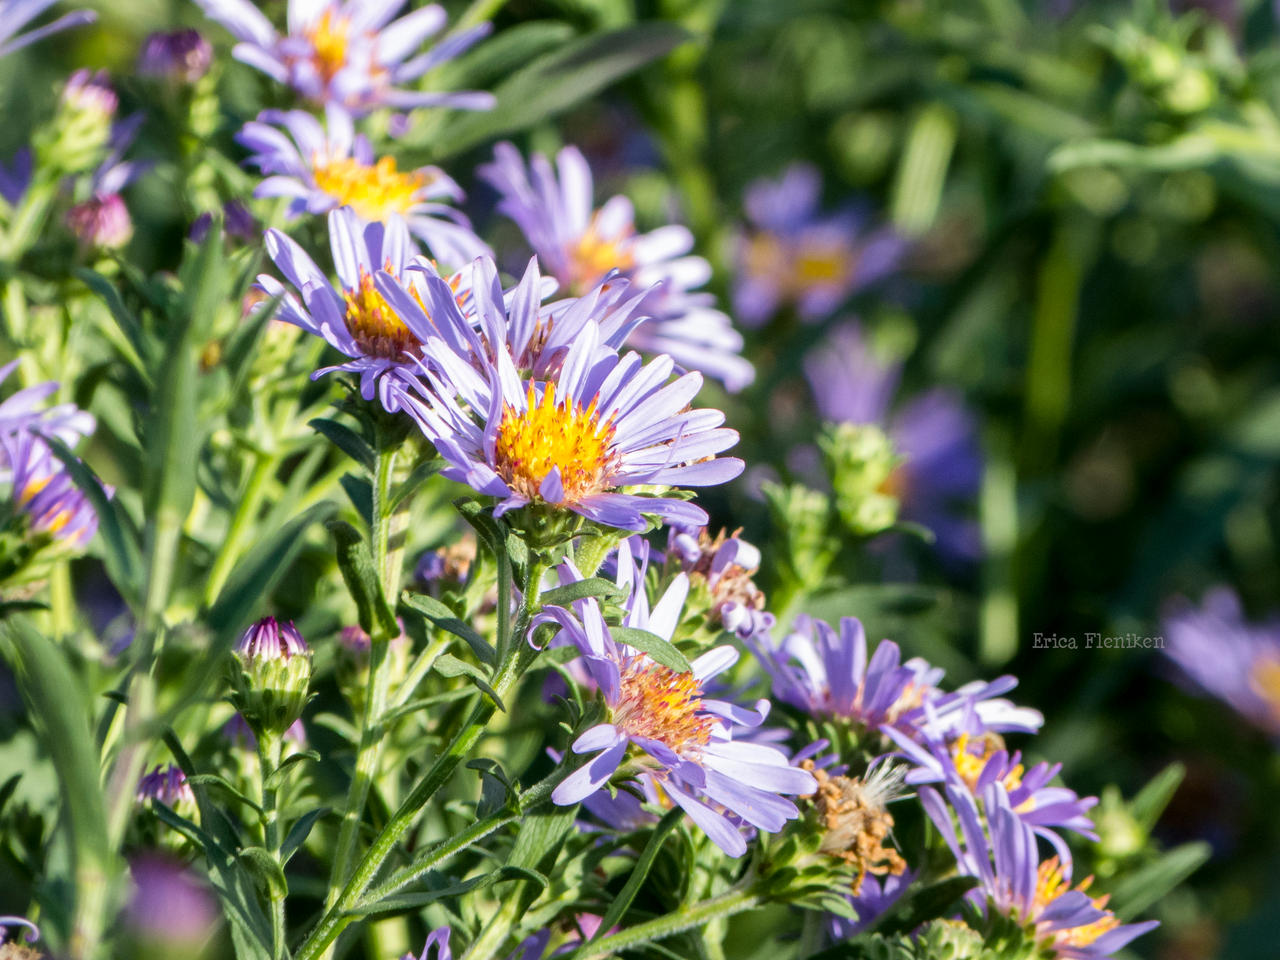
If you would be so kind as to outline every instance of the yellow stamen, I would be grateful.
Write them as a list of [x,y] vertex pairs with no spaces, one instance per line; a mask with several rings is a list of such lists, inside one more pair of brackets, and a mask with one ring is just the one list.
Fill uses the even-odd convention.
[[703,692],[692,673],[679,673],[650,661],[642,661],[636,658],[622,669],[619,700],[612,712],[612,721],[618,729],[630,735],[661,742],[682,756],[691,753],[708,743],[716,721],[714,717],[700,713]]
[[401,172],[397,170],[396,161],[391,157],[382,157],[373,165],[366,165],[352,157],[329,160],[313,156],[313,178],[318,188],[342,204],[351,206],[362,219],[369,221],[384,220],[393,213],[403,215],[418,202],[420,192],[428,183],[428,176],[420,171]]
[[362,268],[358,289],[345,292],[346,308],[344,319],[347,329],[365,355],[389,359],[403,359],[406,354],[421,357],[421,346],[418,340],[376,289],[373,277]]
[[557,406],[552,388],[548,385],[539,401],[532,383],[527,395],[527,409],[521,413],[508,404],[504,409],[495,442],[495,466],[498,473],[516,494],[531,500],[537,498],[540,485],[550,471],[558,466],[566,502],[573,503],[588,495],[608,489],[610,477],[616,464],[616,454],[610,449],[615,430],[611,419],[601,422],[594,401],[584,410],[569,400]]
[[592,288],[605,274],[614,269],[626,271],[635,267],[635,258],[628,245],[633,231],[629,228],[612,237],[604,237],[599,230],[599,216],[597,212],[589,227],[569,253],[570,285],[574,292],[581,294]]
[[801,247],[795,254],[792,269],[793,282],[798,290],[803,291],[811,287],[838,282],[848,274],[852,265],[850,254],[842,244],[830,243],[811,243]]
[[307,30],[305,35],[310,42],[313,50],[313,61],[317,71],[327,84],[332,81],[346,64],[350,22],[348,18],[336,16],[331,8],[325,12],[316,23]]
[[24,506],[28,503],[48,485],[52,479],[52,475],[48,476],[29,480],[23,487],[18,497],[18,504]]
[[[976,793],[978,780],[991,757],[1004,748],[1003,742],[994,734],[985,735],[981,738],[971,743],[969,733],[962,733],[951,747],[952,756],[958,775]],[[1021,784],[1024,767],[1020,764],[1016,764],[1006,772],[1001,781],[1008,792],[1017,789]]]
[[[1040,864],[1038,868],[1037,885],[1031,910],[1038,917],[1048,905],[1072,889],[1083,892],[1090,887],[1093,877],[1088,877],[1073,888],[1068,883],[1058,857],[1054,856]],[[1104,934],[1120,926],[1120,921],[1109,911],[1105,911],[1105,915],[1093,923],[1060,931],[1054,935],[1054,944],[1064,946],[1081,947],[1091,945]],[[1103,911],[1109,898],[1107,894],[1090,899],[1094,907]]]
[[1256,660],[1249,671],[1249,682],[1251,689],[1261,697],[1269,707],[1276,725],[1280,725],[1280,659],[1273,655],[1263,655]]

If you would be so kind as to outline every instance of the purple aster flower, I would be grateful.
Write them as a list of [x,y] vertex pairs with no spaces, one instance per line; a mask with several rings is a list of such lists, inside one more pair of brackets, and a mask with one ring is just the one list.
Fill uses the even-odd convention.
[[697,290],[709,280],[712,268],[704,258],[688,255],[694,241],[688,228],[672,224],[644,234],[636,234],[633,205],[625,196],[615,196],[595,210],[591,169],[578,149],[566,146],[557,156],[555,170],[545,155],[533,154],[528,170],[515,147],[505,142],[496,147],[494,162],[477,170],[502,195],[497,209],[515,222],[540,260],[568,294],[578,297],[600,284],[614,270],[633,281],[637,290],[647,290],[642,310],[651,319],[636,331],[631,342],[644,352],[668,354],[686,369],[698,370],[724,383],[729,390],[739,390],[754,379],[753,367],[741,355],[743,342],[728,316],[714,308],[714,296]]
[[[407,407],[449,465],[442,473],[498,500],[497,515],[533,502],[559,506],[606,525],[642,532],[647,527],[646,514],[687,525],[702,526],[708,517],[701,508],[675,497],[641,495],[624,489],[637,486],[687,487],[721,484],[741,473],[741,460],[714,456],[736,443],[737,432],[721,427],[725,416],[720,411],[688,409],[702,383],[701,374],[689,373],[668,384],[674,361],[662,356],[644,366],[636,353],[620,356],[604,342],[605,328],[591,321],[591,309],[575,306],[561,315],[560,323],[576,310],[583,322],[554,374],[546,379],[523,379],[509,346],[530,335],[529,320],[536,315],[539,279],[532,267],[505,303],[491,262],[478,263],[471,293],[489,345],[501,345],[487,364],[474,343],[460,355],[457,347],[433,336],[424,345],[423,375],[428,385],[421,400]],[[428,277],[428,312],[443,334],[453,328],[466,332],[459,309],[439,278]]]
[[0,196],[12,207],[18,206],[31,182],[33,170],[33,154],[30,147],[22,147],[16,153],[10,165],[0,163]]
[[24,934],[28,943],[33,943],[40,938],[40,931],[36,924],[25,918],[17,916],[0,916],[0,946],[7,941],[10,927],[26,928]]
[[409,384],[416,376],[423,340],[436,331],[429,321],[417,325],[415,316],[395,312],[375,287],[375,274],[381,271],[406,280],[411,296],[422,296],[422,285],[405,271],[415,253],[405,220],[393,214],[384,222],[364,223],[349,206],[332,211],[328,216],[329,238],[339,284],[333,285],[300,245],[279,230],[269,229],[266,235],[266,247],[271,258],[297,294],[269,275],[259,275],[258,284],[268,296],[281,298],[278,317],[320,337],[350,360],[315,371],[313,379],[335,370],[359,374],[362,395],[367,401],[376,398],[390,412],[400,411]]
[[45,535],[74,549],[82,549],[97,532],[98,518],[93,506],[43,440],[30,428],[0,436],[0,449],[11,476],[12,496],[15,505],[26,518],[32,532]]
[[136,801],[140,804],[145,804],[153,800],[158,800],[172,809],[183,807],[193,807],[195,803],[194,795],[185,775],[181,769],[173,765],[157,765],[152,771],[146,774],[140,779],[136,793]]
[[1052,845],[1064,863],[1071,864],[1071,852],[1056,831],[1060,829],[1070,830],[1094,841],[1099,840],[1087,812],[1099,802],[1095,796],[1082,798],[1068,788],[1048,785],[1061,771],[1061,764],[1038,763],[1029,769],[1024,768],[1019,751],[1009,752],[998,735],[989,733],[975,738],[964,732],[949,742],[929,738],[920,744],[889,726],[884,731],[899,748],[901,754],[916,766],[906,777],[906,782],[913,784],[943,783],[956,790],[966,790],[975,797],[982,796],[987,785],[998,782],[1004,789],[1012,810],[1040,836]]
[[235,648],[236,653],[246,661],[261,661],[286,660],[299,655],[309,655],[310,649],[292,621],[282,624],[273,617],[268,616],[251,625],[242,635]]
[[[451,928],[447,925],[434,930],[428,935],[421,953],[415,957],[412,953],[405,954],[400,960],[453,960],[453,954],[450,943],[451,937]],[[551,930],[547,928],[524,939],[505,960],[542,960],[551,937]]]
[[811,323],[829,316],[851,295],[883,278],[897,268],[906,246],[905,240],[889,228],[866,230],[867,215],[860,211],[847,211],[825,217],[820,213],[821,179],[817,169],[807,164],[794,164],[776,181],[759,180],[746,191],[745,206],[750,228],[739,244],[739,278],[733,297],[735,313],[744,324],[754,327],[764,324],[784,305],[793,305],[801,319]]
[[[53,380],[18,391],[0,403],[0,437],[33,431],[44,436],[54,437],[70,446],[92,433],[96,424],[94,417],[69,402],[45,408],[42,403],[59,390],[59,384]],[[12,477],[12,463],[0,455],[0,483]],[[4,382],[18,365],[19,360],[14,360],[0,368],[0,383]]]
[[1167,640],[1166,654],[1181,670],[1191,684],[1226,703],[1247,720],[1271,736],[1280,738],[1280,620],[1274,618],[1255,624],[1246,622],[1239,597],[1227,587],[1216,587],[1206,593],[1202,606],[1198,609],[1181,597],[1171,603],[1164,619],[1164,630]]
[[403,0],[288,0],[288,31],[283,37],[249,0],[196,0],[207,16],[225,26],[239,41],[232,55],[316,103],[337,106],[357,116],[383,106],[402,109],[438,107],[473,110],[490,110],[496,102],[490,93],[473,91],[428,91],[403,89],[401,85],[417,79],[462,53],[490,32],[492,24],[484,23],[453,33],[429,50],[414,55],[428,38],[438,33],[446,23],[444,8],[432,3],[392,22],[393,15],[404,5]]
[[193,84],[207,74],[212,62],[212,47],[199,31],[192,29],[180,29],[166,32],[154,32],[147,37],[138,58],[137,69],[139,74],[185,84]]
[[752,578],[759,568],[761,557],[758,548],[739,537],[740,530],[730,534],[722,532],[712,539],[707,528],[671,527],[669,534],[668,557],[676,559],[695,585],[705,584],[710,596],[710,620],[743,639],[758,633],[770,631],[776,622],[776,617],[765,610],[765,597]]
[[96,14],[88,10],[73,11],[39,28],[19,35],[18,31],[54,4],[57,0],[0,0],[0,57],[16,51],[55,33],[77,26],[95,22]]
[[982,791],[987,827],[985,831],[975,798],[966,791],[944,788],[960,827],[958,832],[941,794],[929,787],[920,788],[921,803],[956,858],[960,870],[979,879],[979,886],[968,895],[980,909],[994,910],[1024,926],[1050,956],[1073,960],[1098,960],[1109,957],[1138,936],[1158,926],[1158,921],[1124,925],[1106,908],[1107,896],[1091,898],[1086,892],[1092,877],[1071,888],[1071,869],[1055,857],[1041,861],[1034,831],[1011,807],[1009,798],[1000,782],[988,783]]
[[[564,805],[585,801],[603,788],[620,769],[641,785],[656,788],[678,805],[727,855],[740,857],[747,848],[737,821],[774,833],[800,814],[785,794],[811,794],[817,786],[812,774],[791,765],[784,753],[770,746],[732,740],[733,725],[759,726],[768,714],[768,701],[760,700],[752,709],[705,697],[702,684],[734,665],[739,654],[729,646],[715,647],[693,661],[690,673],[678,673],[613,637],[595,598],[587,598],[567,608],[548,607],[540,620],[559,625],[562,637],[577,647],[608,708],[608,720],[583,733],[571,746],[575,753],[595,753],[591,761],[566,777],[553,792],[553,802]],[[619,546],[619,577],[631,585],[623,624],[652,632],[669,642],[679,621],[690,583],[679,574],[651,609],[643,585],[643,568],[632,558],[628,542]],[[560,581],[568,583],[581,577],[568,561],[560,567]]]
[[200,948],[213,933],[218,921],[219,911],[210,888],[179,862],[153,854],[146,854],[133,860],[130,865],[133,890],[125,914],[125,919],[134,934],[150,943],[162,944],[187,956],[199,955]]
[[1044,720],[1039,712],[1015,706],[999,696],[1016,686],[1016,679],[1009,675],[990,682],[975,681],[949,693],[939,688],[944,672],[915,657],[903,664],[897,643],[881,640],[869,660],[864,628],[856,617],[842,617],[838,631],[822,621],[800,615],[792,631],[776,644],[768,635],[757,635],[748,642],[771,678],[773,696],[813,716],[844,718],[866,729],[887,732],[892,727],[911,740],[957,736],[966,732],[974,736],[988,732],[1035,732]]
[[889,487],[901,504],[901,515],[934,531],[940,556],[953,562],[975,561],[981,552],[978,523],[963,513],[964,506],[974,500],[981,482],[982,462],[975,419],[955,392],[940,387],[918,395],[890,414],[890,405],[899,381],[902,365],[877,359],[857,323],[848,322],[833,332],[826,344],[807,358],[805,366],[820,416],[829,422],[877,425],[884,428],[904,461],[890,478]]
[[410,171],[399,171],[392,156],[376,157],[368,140],[355,132],[352,119],[340,109],[329,108],[324,123],[305,111],[264,111],[237,134],[237,141],[254,153],[248,161],[268,176],[255,188],[255,197],[291,197],[290,215],[319,214],[347,205],[365,222],[386,221],[396,214],[404,218],[411,232],[420,238],[438,261],[457,267],[489,252],[487,247],[472,231],[466,217],[444,201],[461,201],[462,189],[438,167],[423,167]]
[[884,917],[898,902],[907,891],[916,878],[916,872],[908,869],[900,874],[887,874],[880,876],[869,873],[862,878],[859,894],[847,896],[854,910],[857,918],[852,920],[833,915],[829,919],[829,930],[831,938],[836,941],[842,941],[867,931]]

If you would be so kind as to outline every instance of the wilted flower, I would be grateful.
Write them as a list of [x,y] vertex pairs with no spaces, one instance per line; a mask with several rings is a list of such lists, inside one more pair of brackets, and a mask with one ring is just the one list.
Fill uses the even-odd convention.
[[1167,639],[1166,654],[1195,686],[1223,701],[1260,729],[1274,737],[1280,737],[1280,620],[1272,619],[1255,624],[1246,622],[1239,597],[1229,588],[1217,587],[1207,592],[1199,609],[1180,597],[1171,604],[1164,621],[1164,632]]
[[740,537],[740,530],[728,535],[724,530],[712,538],[705,527],[697,528],[672,527],[669,536],[668,557],[674,557],[689,576],[694,589],[704,585],[710,596],[710,620],[743,638],[772,628],[777,619],[765,610],[765,597],[752,578],[759,568],[761,556],[758,549]]
[[232,55],[318,104],[338,106],[357,116],[383,106],[396,108],[443,107],[474,110],[491,109],[495,101],[490,93],[471,91],[426,91],[402,89],[399,85],[416,79],[462,53],[491,31],[491,24],[483,23],[452,34],[429,51],[410,57],[426,39],[438,33],[446,23],[446,11],[436,3],[422,7],[397,20],[390,19],[405,4],[400,0],[373,3],[366,0],[288,0],[288,33],[281,37],[266,17],[248,0],[195,0],[208,16],[223,25],[239,40]]
[[[558,642],[574,644],[608,708],[608,720],[586,731],[572,744],[573,752],[597,754],[589,763],[565,777],[551,797],[561,805],[580,803],[600,791],[622,767],[627,777],[659,791],[676,804],[729,856],[741,856],[747,848],[737,822],[726,816],[725,811],[759,829],[774,833],[800,812],[783,794],[809,794],[817,787],[812,774],[791,765],[784,753],[770,746],[732,740],[733,725],[758,726],[768,714],[768,701],[760,700],[752,709],[705,697],[702,684],[735,664],[738,653],[727,645],[711,649],[693,661],[691,672],[679,673],[625,643],[615,640],[594,597],[573,603],[573,610],[549,606],[541,618],[559,625]],[[628,540],[618,550],[619,580],[630,587],[624,626],[647,630],[670,642],[689,588],[687,576],[679,574],[651,609],[645,591],[642,567],[634,560]],[[568,561],[559,568],[562,583],[580,578]]]
[[464,195],[455,182],[436,166],[400,171],[391,156],[376,157],[367,138],[355,132],[352,119],[342,110],[330,108],[325,112],[325,124],[305,111],[264,111],[237,134],[237,141],[254,153],[248,160],[268,176],[253,193],[257,197],[291,197],[290,215],[323,213],[347,205],[365,222],[387,221],[396,214],[404,218],[411,231],[425,243],[435,259],[456,268],[489,251],[486,245],[473,233],[466,217],[443,201],[458,202]]
[[1115,953],[1138,936],[1158,926],[1158,921],[1124,925],[1106,906],[1107,896],[1092,898],[1086,894],[1091,878],[1071,887],[1070,867],[1062,865],[1056,856],[1042,862],[1032,828],[1012,810],[1009,798],[1000,783],[989,783],[983,790],[982,802],[987,815],[985,831],[974,796],[947,786],[946,793],[960,826],[959,833],[941,796],[930,787],[920,788],[921,803],[956,858],[960,870],[979,879],[980,885],[968,896],[983,910],[994,910],[1020,924],[1050,956],[1075,960],[1099,960]]
[[[648,524],[646,514],[684,525],[703,526],[708,517],[700,507],[670,496],[647,496],[632,491],[639,486],[702,486],[727,482],[743,470],[741,460],[714,456],[737,442],[737,432],[719,427],[725,417],[720,411],[687,409],[701,385],[701,376],[693,372],[667,384],[674,363],[663,356],[644,366],[638,354],[620,355],[601,345],[598,327],[587,323],[572,344],[554,381],[522,380],[508,351],[500,348],[493,364],[482,375],[435,338],[425,347],[430,363],[444,373],[423,370],[430,387],[422,401],[408,408],[449,466],[442,473],[498,500],[497,515],[533,503],[565,509],[605,525],[642,532]],[[488,308],[500,312],[502,300],[497,298]]]
[[125,246],[133,236],[133,224],[128,210],[122,197],[118,193],[96,194],[89,199],[70,208],[66,216],[67,226],[83,246],[91,249],[116,250]]
[[710,279],[711,267],[704,258],[688,255],[693,246],[693,235],[683,226],[669,225],[645,234],[636,234],[633,205],[625,196],[615,196],[595,210],[591,169],[578,149],[566,146],[556,157],[559,179],[545,155],[533,154],[528,171],[515,146],[505,142],[496,147],[494,161],[477,172],[502,194],[498,208],[519,226],[540,261],[570,295],[579,296],[593,289],[614,271],[632,281],[636,291],[646,291],[640,310],[650,319],[631,336],[632,345],[646,352],[667,354],[685,369],[698,370],[737,391],[754,380],[753,367],[740,355],[743,342],[728,316],[714,308],[714,296],[696,290]]
[[965,561],[976,559],[981,549],[978,523],[964,513],[965,506],[975,499],[981,480],[982,462],[974,417],[955,393],[940,387],[913,398],[890,414],[889,407],[899,380],[901,365],[877,359],[858,325],[850,321],[836,330],[824,346],[812,352],[804,365],[822,418],[834,424],[874,425],[882,428],[901,460],[883,482],[883,491],[899,501],[901,517],[920,523],[935,532],[939,553],[948,560]]
[[853,293],[883,278],[897,267],[906,245],[902,237],[886,227],[866,233],[866,213],[850,211],[824,217],[820,212],[821,178],[815,166],[794,163],[778,181],[759,180],[748,189],[744,204],[751,227],[739,243],[737,285],[734,291],[734,310],[740,321],[749,326],[761,326],[783,305],[793,305],[802,320],[817,321],[831,314]]
[[266,617],[247,629],[232,653],[236,669],[232,670],[233,702],[258,736],[265,734],[281,736],[298,720],[308,701],[311,672],[311,651],[292,622],[281,624],[273,617]]
[[1035,732],[1044,721],[1039,711],[1017,707],[999,696],[1016,686],[1016,678],[1007,675],[991,682],[974,681],[948,693],[938,688],[945,672],[916,657],[902,664],[899,646],[891,640],[880,641],[869,661],[865,632],[858,618],[842,617],[838,631],[822,621],[803,615],[796,618],[794,629],[777,643],[764,634],[748,641],[770,677],[773,696],[812,716],[844,719],[867,730],[884,732],[891,726],[910,739],[945,738],[967,732]]
[[212,62],[212,47],[200,32],[194,29],[180,29],[166,32],[154,32],[147,37],[139,56],[137,69],[140,74],[156,77],[178,83],[193,84],[208,72]]
[[24,26],[54,4],[58,0],[0,0],[0,57],[16,51],[55,33],[77,26],[94,22],[97,14],[88,10],[73,11],[43,26],[24,34],[16,33]]
[[852,778],[843,774],[830,774],[810,761],[804,761],[803,768],[812,771],[819,785],[812,799],[823,833],[818,851],[845,861],[857,870],[852,893],[856,896],[861,893],[867,875],[902,875],[908,867],[897,850],[887,844],[895,821],[887,809],[889,804],[902,796],[903,767],[890,762],[882,762],[871,769],[863,778]]

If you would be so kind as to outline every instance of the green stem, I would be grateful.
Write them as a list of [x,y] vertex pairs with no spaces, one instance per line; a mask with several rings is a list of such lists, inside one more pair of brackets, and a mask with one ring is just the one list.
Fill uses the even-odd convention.
[[662,939],[703,925],[719,918],[725,918],[758,906],[763,899],[748,886],[740,886],[675,913],[664,915],[636,925],[618,933],[586,944],[570,955],[569,960],[593,960],[612,956],[627,948]]
[[277,463],[275,456],[256,454],[256,459],[225,538],[209,574],[204,593],[204,606],[211,606],[219,595],[239,556],[240,548],[246,534],[256,519],[268,482],[274,474]]
[[[262,832],[263,846],[278,863],[281,843],[281,826],[278,814],[279,785],[272,782],[272,775],[279,769],[282,749],[282,738],[272,732],[263,732],[257,741],[261,789],[260,794],[262,811]],[[269,887],[272,925],[272,960],[282,960],[286,955],[286,930],[285,907],[286,891],[279,889],[274,884]]]
[[[453,736],[442,754],[438,756],[426,775],[413,789],[377,836],[321,919],[298,950],[295,960],[315,960],[356,917],[345,915],[361,901],[385,862],[414,823],[427,803],[446,782],[482,736],[495,709],[491,701],[485,697],[473,708],[467,721]],[[536,654],[527,643],[510,643],[492,683],[493,689],[504,702]],[[546,568],[546,561],[540,557],[531,559],[525,584],[524,599],[513,635],[522,637],[538,608],[537,587]]]

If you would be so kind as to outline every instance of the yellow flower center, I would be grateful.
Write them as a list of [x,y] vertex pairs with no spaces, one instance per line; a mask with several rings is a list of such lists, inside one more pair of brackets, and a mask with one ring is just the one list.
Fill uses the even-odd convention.
[[498,429],[495,446],[495,466],[498,473],[516,494],[531,500],[538,498],[540,484],[553,468],[559,468],[565,502],[574,503],[586,496],[609,488],[609,479],[616,465],[616,455],[611,449],[614,432],[612,418],[601,423],[594,400],[585,410],[568,400],[557,406],[553,388],[548,384],[539,402],[534,386],[530,383],[526,411],[520,412],[510,405],[505,406]]
[[624,664],[621,673],[619,701],[612,711],[612,721],[619,730],[629,735],[661,742],[680,755],[695,753],[709,742],[716,721],[714,717],[701,713],[702,691],[693,673],[678,673],[662,665],[636,657]]
[[305,35],[313,50],[313,61],[317,71],[327,84],[332,81],[346,64],[350,22],[348,18],[335,16],[334,10],[330,9],[325,12],[315,24],[305,31]]
[[[1037,885],[1033,900],[1032,913],[1038,917],[1049,904],[1072,889],[1083,892],[1092,884],[1092,877],[1087,877],[1073,889],[1069,885],[1056,855],[1038,866]],[[1078,947],[1091,945],[1104,934],[1120,926],[1120,921],[1109,911],[1105,911],[1105,915],[1091,924],[1059,931],[1052,936],[1055,945]],[[1110,896],[1104,895],[1090,900],[1096,909],[1103,910]]]
[[1251,689],[1263,699],[1271,710],[1273,722],[1280,727],[1280,659],[1273,655],[1265,655],[1258,658],[1249,670],[1249,682]]
[[52,479],[52,475],[39,478],[35,478],[28,481],[21,490],[18,496],[18,504],[23,507],[27,504],[47,486]]
[[841,244],[829,243],[811,243],[801,247],[795,254],[793,262],[793,280],[797,289],[802,291],[814,286],[836,282],[845,276],[851,268],[851,259],[847,250]]
[[[953,744],[951,750],[953,761],[960,777],[972,791],[977,791],[977,781],[992,756],[1003,748],[1003,743],[994,735],[987,735],[975,741],[971,741],[968,733],[962,733]],[[1016,790],[1021,784],[1024,769],[1021,764],[1017,764],[1007,771],[1001,781],[1008,791]],[[1022,813],[1022,805],[1017,810]]]
[[600,233],[597,213],[588,229],[569,252],[570,285],[574,292],[581,294],[592,288],[605,274],[614,269],[625,271],[631,270],[635,265],[634,254],[628,249],[633,230],[627,229],[612,237],[605,237]]
[[377,290],[372,276],[362,268],[358,289],[345,292],[346,309],[344,319],[347,329],[364,355],[390,359],[402,359],[406,354],[421,357],[421,345],[417,338],[408,328]]
[[318,188],[342,204],[351,206],[362,219],[370,222],[385,220],[392,214],[406,214],[418,201],[418,195],[428,182],[428,176],[420,171],[400,172],[393,157],[382,157],[373,165],[364,164],[352,157],[329,160],[313,156],[313,178]]

